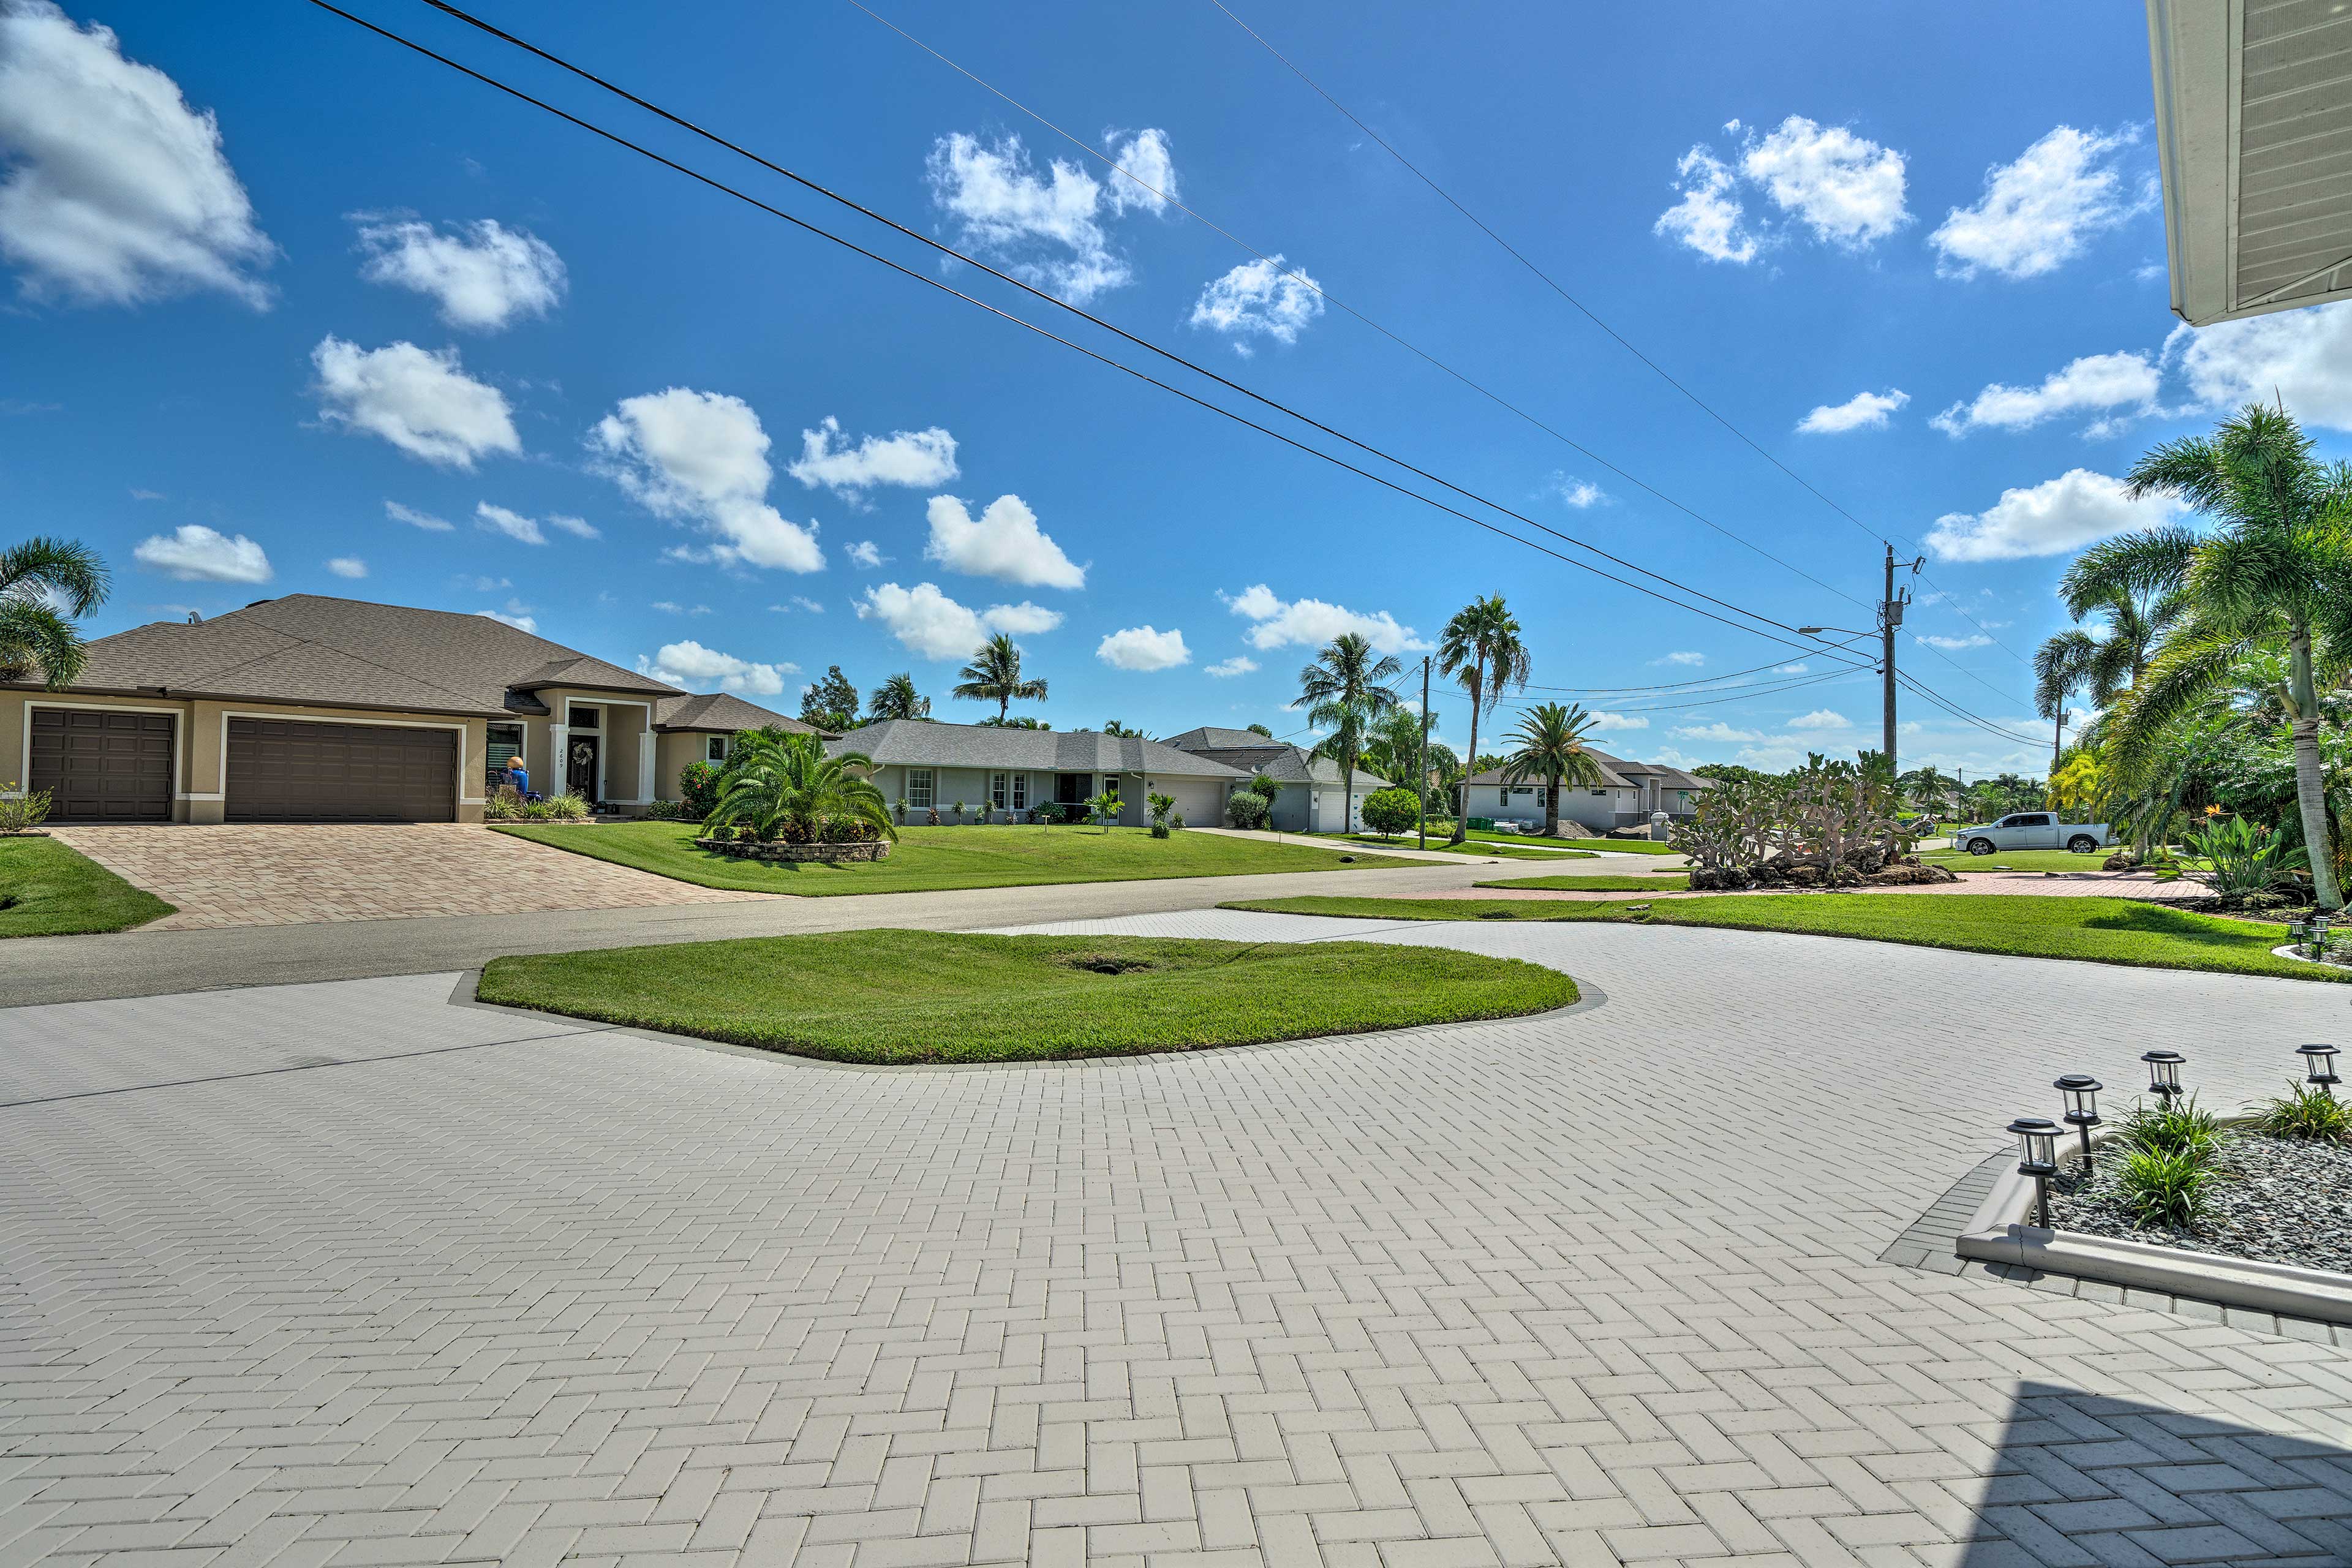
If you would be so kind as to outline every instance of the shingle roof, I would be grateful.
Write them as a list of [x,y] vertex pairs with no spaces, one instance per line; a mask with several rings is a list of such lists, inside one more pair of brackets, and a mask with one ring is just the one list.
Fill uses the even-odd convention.
[[688,730],[730,731],[771,727],[795,732],[815,733],[814,728],[802,721],[748,702],[726,693],[664,698],[656,701],[654,728],[665,731]]
[[1271,737],[1252,730],[1203,726],[1165,739],[1165,743],[1181,750],[1196,752],[1270,747],[1285,744]]
[[[1622,774],[1598,753],[1589,753],[1601,767],[1603,787],[1634,788],[1633,782]],[[1467,783],[1479,785],[1498,784],[1505,782],[1501,769],[1489,769],[1470,777]],[[1532,775],[1528,778],[1515,781],[1518,785],[1531,785],[1543,784],[1543,778]]]
[[[1251,747],[1214,748],[1200,746],[1184,749],[1251,773],[1262,773],[1280,783],[1310,783],[1337,789],[1340,782],[1339,766],[1335,759],[1314,756],[1304,749],[1286,744],[1261,745]],[[1354,773],[1355,788],[1375,790],[1387,786],[1388,781],[1360,767]]]
[[904,720],[871,722],[827,743],[828,752],[860,751],[879,765],[998,768],[1068,772],[1098,772],[1240,778],[1247,775],[1241,770],[1143,738],[1087,731],[1054,731]]
[[[1602,768],[1605,784],[1617,787],[1637,787],[1638,777],[1656,776],[1664,787],[1678,789],[1704,789],[1715,787],[1714,781],[1698,777],[1665,764],[1632,762],[1587,747],[1587,753]],[[1473,776],[1468,782],[1474,784],[1496,784],[1503,782],[1500,770],[1491,769]],[[1540,783],[1538,779],[1519,781],[1524,784]]]
[[153,623],[91,642],[80,689],[125,692],[152,691],[275,702],[505,716],[508,690],[558,685],[679,697],[677,689],[484,616],[299,594],[265,601],[198,624]]

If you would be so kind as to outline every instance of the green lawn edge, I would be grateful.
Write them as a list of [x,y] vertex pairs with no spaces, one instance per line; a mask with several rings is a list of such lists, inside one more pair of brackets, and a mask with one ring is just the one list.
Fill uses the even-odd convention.
[[907,828],[889,859],[875,863],[833,866],[737,860],[693,847],[693,824],[641,821],[583,826],[496,823],[492,830],[551,847],[704,887],[801,897],[822,897],[1097,882],[1399,868],[1424,864],[1353,849],[1185,833],[1153,840],[1146,828],[1118,828],[1106,835],[1094,828],[980,826]]
[[1320,897],[1235,900],[1219,907],[1263,912],[1401,921],[1573,921],[1660,924],[1827,936],[2003,955],[2273,977],[2336,984],[2352,982],[2352,971],[2277,957],[2270,952],[2285,935],[2277,926],[2191,913],[2147,900],[2091,897],[1939,894],[1858,894],[1733,896],[1659,902],[1637,914],[1633,901],[1417,900]]
[[[1495,841],[1474,841],[1456,847],[1439,836],[1433,835],[1426,847],[1432,853],[1441,852],[1473,858],[1484,856],[1497,858],[1533,860],[1566,860],[1593,857],[1585,851],[1534,848]],[[1404,836],[1387,840],[1375,834],[1313,836],[1322,842],[1381,850],[1420,850],[1423,847],[1413,837]]]
[[1589,876],[1570,875],[1548,878],[1528,878],[1474,882],[1476,888],[1525,889],[1555,891],[1643,891],[1664,892],[1688,890],[1688,874],[1682,872],[1654,872],[1641,876],[1597,874]]
[[115,932],[143,925],[176,912],[176,907],[131,884],[53,837],[0,837],[0,939]]
[[[1019,936],[875,929],[860,931],[495,958],[477,982],[477,1000],[789,1054],[874,1067],[1042,1061],[1265,1044],[1528,1016],[1574,1005],[1580,995],[1570,977],[1540,964],[1440,949],[1364,942],[1275,943],[1100,936]],[[1135,973],[1102,974],[1069,963],[1076,957],[1141,963]]]

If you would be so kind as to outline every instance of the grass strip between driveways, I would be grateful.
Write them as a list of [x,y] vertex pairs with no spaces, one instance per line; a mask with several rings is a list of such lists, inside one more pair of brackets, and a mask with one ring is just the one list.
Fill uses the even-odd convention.
[[2102,871],[2105,860],[2113,849],[2105,849],[2090,855],[2078,855],[2061,849],[2004,851],[1980,857],[1954,849],[1919,851],[1918,858],[1924,862],[1943,866],[1957,872],[1990,872],[1997,868],[2013,872],[2043,872],[2079,873]]
[[1687,872],[1657,872],[1641,876],[1614,875],[1567,876],[1483,881],[1473,884],[1479,888],[1527,889],[1554,891],[1614,891],[1661,892],[1687,890],[1689,883]]
[[[1496,841],[1485,841],[1454,845],[1442,836],[1432,835],[1426,847],[1429,851],[1498,858],[1557,861],[1591,858],[1587,852],[1523,847]],[[1368,833],[1364,834],[1319,836],[1325,842],[1369,847],[1415,850],[1423,847],[1413,836],[1401,836],[1392,839]]]
[[120,931],[175,913],[175,907],[138,888],[52,837],[0,837],[0,938]]
[[817,896],[1401,867],[1427,864],[1307,844],[1284,844],[1186,831],[1154,840],[1146,828],[1047,827],[1002,825],[904,828],[887,860],[835,866],[737,859],[698,848],[692,842],[699,828],[689,823],[635,822],[585,826],[499,825],[496,830],[562,849],[709,888]]
[[1575,1003],[1579,991],[1568,976],[1540,965],[1435,948],[1361,942],[1271,943],[1097,936],[1007,936],[881,930],[497,958],[484,970],[478,999],[798,1054],[866,1064],[1005,1062],[1250,1044],[1533,1014]]
[[1990,953],[2336,982],[2352,981],[2352,971],[2278,957],[2269,951],[2285,941],[2280,926],[2197,914],[2143,900],[2094,897],[1856,893],[1729,896],[1660,902],[1637,912],[1633,901],[1418,900],[1316,897],[1237,901],[1221,907],[1272,912],[1392,920],[1591,921],[1710,927],[1851,938]]
[[1470,829],[1467,836],[1471,840],[1486,843],[1562,846],[1591,853],[1614,854],[1664,855],[1678,853],[1667,844],[1647,839],[1549,837],[1535,834],[1517,835],[1498,833],[1492,830]]

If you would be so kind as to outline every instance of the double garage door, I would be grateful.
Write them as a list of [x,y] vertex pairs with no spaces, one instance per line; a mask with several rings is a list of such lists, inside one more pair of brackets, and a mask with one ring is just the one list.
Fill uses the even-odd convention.
[[228,720],[225,813],[228,822],[428,822],[454,820],[458,738],[453,730],[241,718]]

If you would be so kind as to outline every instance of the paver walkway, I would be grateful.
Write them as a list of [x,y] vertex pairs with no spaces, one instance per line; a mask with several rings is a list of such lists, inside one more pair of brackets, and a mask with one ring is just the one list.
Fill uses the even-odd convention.
[[449,1003],[446,975],[0,1011],[0,1562],[989,1564],[1391,1568],[1738,1562],[1818,1568],[2352,1562],[2352,1334],[1893,1267],[1878,1255],[2074,1068],[2126,1085],[2144,1047],[2179,1047],[2210,1105],[2275,1089],[2298,1042],[2340,1026],[2343,1000],[2324,986],[1673,928],[1385,925],[1209,911],[1099,921],[1088,930],[1454,944],[1565,965],[1594,1005],[1547,1018],[1064,1067],[887,1072],[741,1056]]
[[768,895],[703,888],[541,846],[471,825],[143,825],[66,826],[52,829],[58,837],[121,877],[178,907],[178,912],[143,929],[163,930],[282,925],[421,917],[756,901]]

